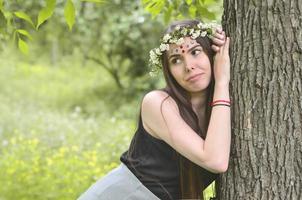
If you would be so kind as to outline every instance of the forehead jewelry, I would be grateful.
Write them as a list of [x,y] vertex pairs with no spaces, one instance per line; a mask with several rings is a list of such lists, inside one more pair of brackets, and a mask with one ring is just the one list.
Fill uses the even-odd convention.
[[[161,62],[163,52],[169,50],[169,44],[175,44],[179,45],[179,48],[177,48],[173,51],[179,51],[175,53],[185,53],[186,51],[189,47],[184,46],[183,45],[184,41],[184,37],[189,37],[196,42],[196,38],[200,37],[211,36],[215,33],[215,30],[221,26],[215,23],[209,23],[207,24],[201,23],[198,24],[193,26],[183,26],[185,27],[176,26],[173,32],[170,33],[163,36],[160,40],[160,46],[157,48],[155,48],[150,51],[149,66],[152,70],[148,73],[152,76],[156,76],[162,67]],[[192,44],[190,42],[189,46]]]
[[183,54],[185,53],[194,46],[199,44],[194,40],[191,40],[191,41],[185,44],[182,44],[178,47],[174,49],[171,53],[176,54]]

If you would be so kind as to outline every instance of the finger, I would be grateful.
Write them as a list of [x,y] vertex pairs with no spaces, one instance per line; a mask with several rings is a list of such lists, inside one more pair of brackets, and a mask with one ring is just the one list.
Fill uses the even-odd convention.
[[220,48],[222,52],[226,52],[228,55],[229,51],[229,45],[230,39],[228,36],[225,41],[225,44],[222,46]]
[[219,33],[217,32],[213,34],[214,38],[217,38],[223,40],[225,39],[225,34],[224,36],[223,32]]
[[219,26],[216,30],[216,32],[221,33],[222,33],[222,28],[220,27]]
[[212,41],[214,45],[219,46],[223,46],[225,43],[225,39],[222,40],[217,38],[213,38]]
[[228,54],[229,52],[229,47],[230,41],[230,37],[227,37],[226,40],[226,42],[224,46],[226,47],[224,47],[226,50]]
[[215,45],[211,45],[211,49],[212,48],[214,52],[219,52],[220,48],[219,47]]

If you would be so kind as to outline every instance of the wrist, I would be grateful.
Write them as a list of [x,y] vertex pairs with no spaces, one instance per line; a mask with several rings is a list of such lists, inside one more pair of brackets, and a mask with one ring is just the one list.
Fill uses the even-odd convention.
[[221,99],[226,100],[230,100],[229,93],[229,84],[216,84],[215,82],[214,91],[213,101]]
[[215,87],[214,85],[215,89],[227,89],[228,91],[229,87],[229,82],[215,82]]

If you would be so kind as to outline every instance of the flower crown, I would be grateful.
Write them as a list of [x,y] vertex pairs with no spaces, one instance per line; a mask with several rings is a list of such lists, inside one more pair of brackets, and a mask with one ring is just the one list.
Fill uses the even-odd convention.
[[221,26],[216,23],[211,23],[205,24],[200,22],[199,24],[192,26],[188,26],[180,27],[179,25],[175,27],[174,31],[168,34],[166,34],[160,39],[161,45],[157,48],[155,48],[150,51],[149,66],[151,67],[151,71],[148,73],[152,76],[156,76],[162,67],[161,61],[161,57],[164,51],[169,50],[169,44],[175,44],[180,45],[184,43],[184,37],[190,36],[194,40],[199,37],[212,36],[215,32],[216,29]]

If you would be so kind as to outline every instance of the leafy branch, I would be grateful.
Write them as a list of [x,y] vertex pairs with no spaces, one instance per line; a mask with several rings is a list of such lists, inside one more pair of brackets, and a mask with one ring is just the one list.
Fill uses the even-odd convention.
[[152,17],[156,17],[161,15],[167,24],[171,19],[192,18],[200,18],[204,20],[220,20],[216,17],[222,13],[221,0],[141,0],[145,10],[151,13]]
[[[29,15],[23,11],[20,10],[14,11],[8,9],[8,0],[0,0],[0,40],[4,40],[8,37],[4,37],[11,34],[13,35],[13,41],[16,42],[17,40],[18,47],[22,53],[27,54],[28,52],[28,45],[25,39],[33,39],[29,32],[29,30],[25,30],[25,28],[20,29],[18,25],[20,24],[15,24],[16,18],[27,23],[37,32],[40,26],[52,17],[57,5],[57,0],[45,0],[45,5],[38,13],[37,18],[35,23]],[[75,0],[65,0],[64,13],[65,22],[68,26],[69,30],[71,31],[75,23],[76,17],[76,9],[74,3]],[[81,0],[81,2],[101,3],[105,3],[107,0]]]

